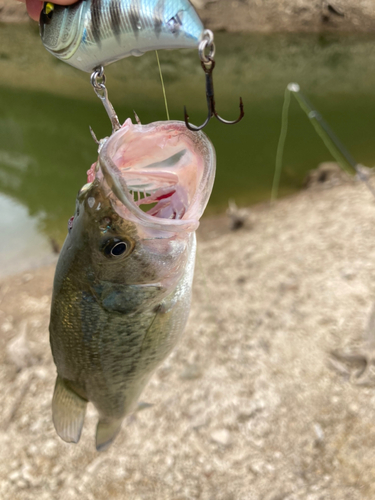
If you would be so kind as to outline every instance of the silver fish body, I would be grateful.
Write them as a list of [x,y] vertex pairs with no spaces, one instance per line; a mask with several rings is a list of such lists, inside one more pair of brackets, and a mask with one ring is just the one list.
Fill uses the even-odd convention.
[[77,68],[89,72],[99,66],[103,66],[128,56],[139,56],[151,50],[198,47],[203,35],[204,28],[198,15],[189,0],[82,0],[70,6],[64,6],[45,4],[40,17],[40,33],[42,41],[47,50],[60,59]]
[[[196,247],[195,231],[212,189],[215,171],[215,154],[212,145],[203,133],[194,133],[187,130],[183,122],[159,122],[145,126],[132,124],[128,119],[122,128],[110,137],[101,148],[98,161],[89,172],[90,183],[84,186],[78,195],[75,215],[56,268],[50,323],[50,343],[58,373],[52,405],[55,428],[60,437],[68,442],[79,442],[88,400],[94,404],[99,414],[96,438],[97,450],[105,449],[119,432],[123,418],[134,409],[141,392],[155,369],[172,350],[184,329],[189,313]],[[153,204],[153,208],[145,212],[145,206]]]

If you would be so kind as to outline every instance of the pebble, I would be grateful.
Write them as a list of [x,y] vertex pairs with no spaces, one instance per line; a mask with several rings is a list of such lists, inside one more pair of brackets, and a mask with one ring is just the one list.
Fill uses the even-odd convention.
[[44,444],[41,450],[41,451],[44,457],[45,456],[51,458],[55,457],[57,453],[57,444],[55,440],[53,439],[48,439]]
[[213,431],[211,434],[211,439],[218,444],[225,446],[228,446],[231,442],[231,436],[230,432],[226,429],[221,429],[219,430]]
[[13,482],[20,478],[21,476],[21,472],[18,470],[16,470],[9,474],[9,479]]
[[323,442],[325,437],[324,432],[320,424],[319,423],[315,423],[314,426],[314,430],[316,437],[316,441],[317,443],[321,443]]

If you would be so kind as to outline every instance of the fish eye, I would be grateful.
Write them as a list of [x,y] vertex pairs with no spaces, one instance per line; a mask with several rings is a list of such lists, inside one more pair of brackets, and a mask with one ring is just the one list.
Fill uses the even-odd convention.
[[104,255],[108,258],[114,258],[119,257],[125,254],[128,254],[131,249],[131,245],[129,242],[122,240],[118,238],[111,238],[105,242],[102,248]]
[[127,244],[124,242],[121,241],[113,245],[110,252],[112,256],[118,256],[123,254],[127,249]]

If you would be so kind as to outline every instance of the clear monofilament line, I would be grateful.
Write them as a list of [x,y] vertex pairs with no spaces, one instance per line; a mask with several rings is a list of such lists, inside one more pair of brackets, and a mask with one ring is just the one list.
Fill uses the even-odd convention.
[[353,169],[357,174],[359,179],[364,183],[375,198],[375,190],[371,185],[366,174],[363,170],[361,165],[357,163],[351,155],[319,113],[302,93],[297,83],[289,83],[285,91],[284,101],[282,115],[282,123],[276,156],[275,171],[271,195],[271,202],[277,198],[282,167],[283,153],[285,144],[288,125],[288,114],[290,102],[290,94],[292,92],[303,111],[304,111],[327,148],[339,165],[346,173],[351,174]]
[[157,61],[159,70],[160,77],[163,93],[166,111],[167,118],[168,122],[170,120],[169,113],[168,105],[166,95],[165,87],[163,79],[161,67],[159,58],[158,53],[158,51],[155,51]]
[[360,164],[358,164],[319,113],[302,93],[298,84],[296,83],[289,83],[286,89],[292,92],[300,106],[303,109],[313,125],[315,129],[332,155],[336,160],[343,170],[350,174],[352,169],[355,171],[361,181],[364,182],[371,193],[375,198],[375,191],[369,182],[367,176],[363,171]]
[[284,102],[282,112],[282,119],[280,135],[277,149],[274,176],[271,193],[271,203],[275,201],[277,197],[279,188],[282,165],[283,155],[287,132],[288,126],[288,116],[290,101],[290,91],[287,86],[285,90],[284,98]]
[[302,93],[298,84],[294,83],[290,83],[287,87],[288,90],[293,93],[297,101],[310,120],[318,134],[321,138],[329,151],[347,173],[350,173],[352,167],[355,171],[357,164],[345,147],[339,140],[332,130],[324,120],[320,114],[311,104],[306,97]]

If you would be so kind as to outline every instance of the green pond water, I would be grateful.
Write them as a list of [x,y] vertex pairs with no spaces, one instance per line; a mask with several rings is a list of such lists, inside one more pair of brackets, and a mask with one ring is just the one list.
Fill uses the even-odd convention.
[[[207,214],[225,210],[229,198],[235,199],[238,205],[247,205],[269,199],[273,177],[285,86],[290,82],[298,82],[302,90],[322,114],[358,162],[371,167],[375,162],[375,36],[321,35],[256,35],[219,33],[215,35],[217,50],[214,78],[217,109],[225,119],[237,118],[239,95],[243,98],[246,115],[242,122],[234,126],[225,126],[213,119],[205,130],[215,146],[217,154],[217,177]],[[50,237],[62,243],[67,230],[67,221],[74,211],[76,193],[86,181],[86,171],[97,158],[96,147],[87,129],[90,124],[99,138],[110,134],[110,124],[103,107],[91,88],[88,75],[57,60],[43,49],[35,22],[28,25],[0,25],[0,211],[0,244],[1,274],[13,272],[34,264],[50,253]],[[128,58],[106,68],[109,96],[122,122],[136,111],[143,123],[166,119],[165,110],[155,53],[149,53],[139,58]],[[160,51],[160,57],[169,105],[171,119],[183,119],[183,107],[186,103],[192,123],[203,123],[206,113],[204,77],[196,51]],[[307,171],[332,158],[296,101],[292,98],[279,195],[284,196],[300,189]]]

